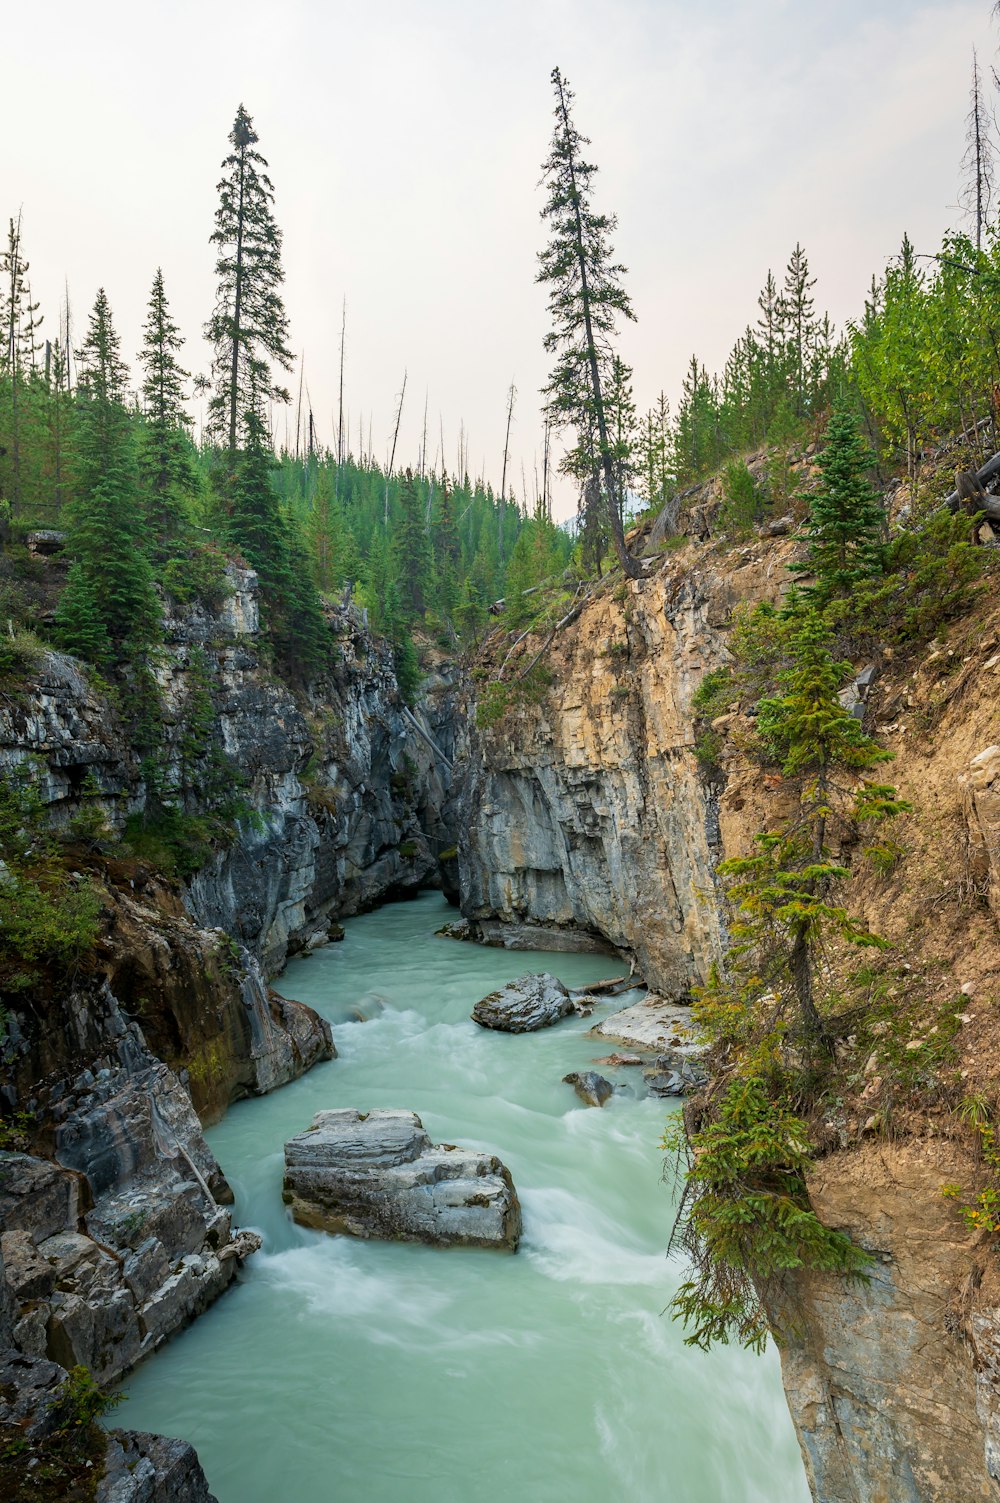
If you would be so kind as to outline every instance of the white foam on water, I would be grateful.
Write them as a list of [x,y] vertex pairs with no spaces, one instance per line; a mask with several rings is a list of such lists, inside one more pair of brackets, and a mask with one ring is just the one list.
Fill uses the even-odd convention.
[[589,1202],[559,1187],[523,1191],[521,1198],[524,1215],[524,1237],[521,1249],[547,1276],[557,1281],[594,1285],[632,1285],[665,1286],[668,1269],[662,1252],[653,1252],[630,1243],[629,1232]]
[[354,1322],[374,1320],[373,1335],[379,1326],[400,1324],[415,1330],[432,1330],[452,1301],[449,1293],[439,1284],[430,1287],[427,1278],[383,1266],[365,1257],[366,1247],[353,1244],[347,1238],[331,1237],[315,1244],[257,1256],[254,1274],[273,1285],[286,1298],[299,1303],[304,1313]]

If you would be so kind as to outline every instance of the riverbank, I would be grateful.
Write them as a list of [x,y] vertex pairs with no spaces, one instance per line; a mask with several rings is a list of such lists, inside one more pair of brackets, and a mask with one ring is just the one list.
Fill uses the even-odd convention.
[[[594,1014],[522,1037],[478,1029],[468,1018],[474,1001],[514,975],[550,968],[570,987],[607,974],[606,956],[509,953],[436,938],[447,905],[436,894],[348,921],[346,942],[290,963],[279,986],[331,1020],[340,1056],[272,1096],[239,1104],[207,1135],[235,1190],[238,1219],[263,1233],[264,1245],[228,1296],[129,1379],[126,1422],[182,1434],[195,1444],[219,1503],[272,1503],[279,1495],[310,1503],[488,1503],[509,1490],[531,1503],[627,1497],[631,1503],[662,1503],[664,1492],[685,1503],[805,1503],[808,1494],[773,1352],[762,1360],[734,1350],[706,1357],[683,1346],[681,1331],[663,1313],[683,1270],[664,1257],[671,1211],[658,1146],[668,1105],[640,1095],[641,1071],[606,1069],[625,1087],[600,1111],[583,1107],[561,1076],[608,1052],[588,1028],[634,998],[599,999]],[[403,1106],[418,1112],[433,1138],[495,1151],[510,1167],[524,1207],[524,1240],[515,1257],[336,1239],[291,1225],[281,1203],[282,1144],[324,1106]],[[364,1022],[348,1021],[355,1007],[374,1016]]]

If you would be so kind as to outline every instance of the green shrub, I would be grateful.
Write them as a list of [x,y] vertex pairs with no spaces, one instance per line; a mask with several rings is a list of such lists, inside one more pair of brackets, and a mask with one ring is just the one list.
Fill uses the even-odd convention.
[[979,582],[995,556],[992,550],[971,545],[968,519],[937,511],[916,529],[898,534],[886,548],[883,575],[859,581],[849,598],[831,603],[825,612],[829,621],[852,640],[865,644],[875,641],[890,644],[928,641],[942,626],[968,608],[981,587]]
[[685,1140],[682,1121],[664,1140],[665,1149],[687,1153],[687,1191],[673,1239],[690,1255],[695,1277],[683,1284],[672,1302],[672,1313],[691,1329],[685,1343],[705,1348],[734,1339],[755,1350],[762,1350],[769,1330],[762,1301],[791,1270],[804,1269],[837,1273],[853,1281],[865,1280],[871,1258],[844,1233],[822,1225],[809,1203],[803,1179],[813,1151],[806,1123],[792,1110],[781,1079],[750,1078],[732,1080],[708,1123]]
[[719,514],[719,524],[724,531],[735,537],[746,536],[760,521],[763,513],[762,498],[753,475],[743,459],[730,459],[723,467],[722,482],[724,501]]
[[48,829],[46,809],[41,797],[38,774],[27,765],[13,773],[0,776],[0,992],[19,993],[37,986],[46,970],[63,983],[77,963],[93,946],[97,937],[100,902],[92,883],[75,879],[67,870],[56,841]]
[[184,605],[197,601],[216,612],[233,592],[226,571],[226,556],[217,549],[209,546],[195,545],[182,555],[171,558],[163,566],[160,578],[164,589],[177,604]]

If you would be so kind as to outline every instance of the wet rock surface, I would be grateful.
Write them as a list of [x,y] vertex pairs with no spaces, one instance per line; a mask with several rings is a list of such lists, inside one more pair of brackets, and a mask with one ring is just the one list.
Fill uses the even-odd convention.
[[594,1071],[573,1072],[563,1077],[563,1083],[572,1085],[578,1097],[588,1106],[601,1108],[613,1094],[614,1088],[608,1080]]
[[569,991],[556,977],[548,973],[537,973],[511,982],[477,1002],[471,1015],[473,1020],[482,1027],[504,1032],[523,1033],[547,1027],[576,1012],[577,1008]]
[[495,1156],[449,1145],[433,1145],[417,1114],[400,1110],[379,1110],[366,1113],[345,1109],[318,1113],[310,1129],[285,1143],[284,1199],[299,1224],[358,1237],[516,1250],[521,1232],[520,1206],[509,1172]]

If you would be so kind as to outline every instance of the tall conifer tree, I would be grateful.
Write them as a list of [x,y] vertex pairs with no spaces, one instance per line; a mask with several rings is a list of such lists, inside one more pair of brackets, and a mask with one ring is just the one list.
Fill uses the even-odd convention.
[[636,578],[640,570],[624,543],[623,496],[616,471],[615,450],[606,393],[611,374],[612,344],[618,318],[635,319],[621,280],[625,268],[614,261],[609,237],[618,223],[614,216],[597,214],[592,207],[593,178],[598,168],[584,159],[583,149],[590,142],[577,128],[572,117],[573,93],[557,67],[551,75],[556,100],[554,136],[542,170],[549,197],[541,212],[550,227],[550,242],[539,255],[538,282],[548,284],[551,328],[545,339],[545,349],[557,357],[545,394],[547,414],[556,428],[574,427],[578,443],[563,465],[582,481],[601,479],[611,536],[625,575]]
[[274,188],[266,170],[268,163],[255,147],[259,139],[250,116],[241,103],[229,137],[233,149],[223,163],[224,175],[218,184],[219,200],[211,242],[219,249],[216,270],[219,279],[215,309],[205,331],[215,350],[213,369],[215,391],[209,406],[210,429],[227,448],[231,467],[239,446],[245,413],[252,412],[261,420],[266,397],[288,402],[289,392],[272,381],[272,363],[287,371],[294,361],[288,345],[288,321],[280,292],[283,276],[281,261],[282,236],[273,214]]
[[134,444],[129,414],[125,406],[127,373],[105,292],[99,289],[85,342],[77,355],[79,371],[77,389],[79,417],[80,492],[70,511],[69,546],[74,559],[57,615],[57,626],[66,647],[106,667],[139,656],[158,634],[159,611],[144,545]]
[[165,294],[162,270],[157,269],[151,291],[140,359],[144,372],[142,394],[146,420],[140,447],[140,469],[147,512],[157,543],[170,543],[182,529],[186,502],[197,490],[197,479],[186,429],[190,421],[183,407],[183,383],[188,374],[180,365],[176,356],[183,343],[177,324],[172,320]]

